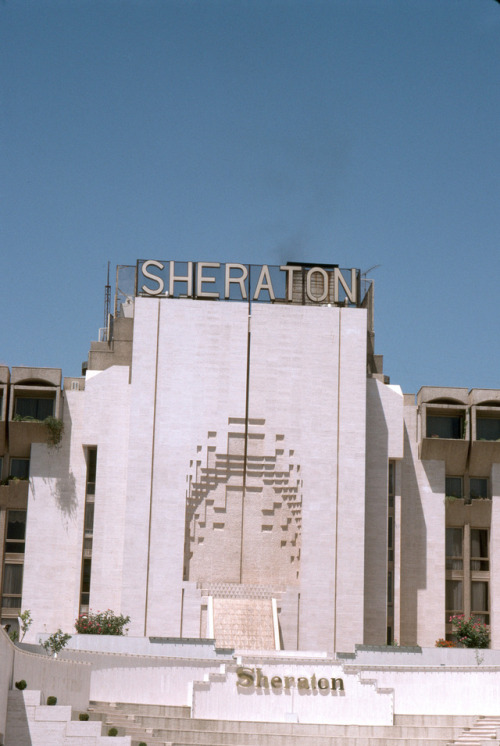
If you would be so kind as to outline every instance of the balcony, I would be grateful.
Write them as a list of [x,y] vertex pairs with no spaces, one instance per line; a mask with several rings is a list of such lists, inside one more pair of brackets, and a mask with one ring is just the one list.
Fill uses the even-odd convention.
[[26,509],[28,501],[29,481],[27,480],[11,479],[4,484],[0,484],[0,509]]
[[52,388],[47,388],[28,386],[13,386],[9,425],[9,452],[16,457],[30,457],[31,443],[50,443],[50,433],[44,422],[49,417],[57,417],[59,408],[59,391]]
[[461,404],[436,402],[436,403],[429,402],[420,405],[420,429],[421,433],[419,455],[422,460],[439,460],[445,462],[446,472],[450,474],[462,474],[466,467],[467,458],[469,447],[470,429],[466,406]]
[[500,408],[497,406],[481,405],[473,405],[471,409],[472,431],[470,462],[470,470],[472,473],[483,474],[488,474],[492,463],[500,463]]

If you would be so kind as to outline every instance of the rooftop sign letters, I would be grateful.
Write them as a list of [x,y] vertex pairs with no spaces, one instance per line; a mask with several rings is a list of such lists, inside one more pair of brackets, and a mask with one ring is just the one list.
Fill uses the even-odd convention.
[[355,269],[341,269],[335,265],[311,265],[289,264],[280,266],[266,265],[248,265],[237,263],[157,261],[159,260],[138,260],[137,285],[136,294],[143,296],[245,301],[314,304],[336,304],[359,305],[359,271]]

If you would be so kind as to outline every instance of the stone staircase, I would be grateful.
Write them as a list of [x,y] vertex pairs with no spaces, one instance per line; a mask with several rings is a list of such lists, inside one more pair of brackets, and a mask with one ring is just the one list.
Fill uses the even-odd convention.
[[272,606],[272,599],[280,600],[283,594],[283,589],[262,585],[227,583],[203,583],[199,582],[198,587],[203,597],[211,596],[213,600],[213,613],[214,635],[218,648],[236,648],[242,650],[276,650],[276,645]]
[[450,741],[449,746],[482,746],[483,742],[492,743],[498,742],[498,735],[500,732],[500,716],[479,716],[470,728],[465,729],[463,733],[453,741]]
[[[320,725],[297,723],[273,723],[191,719],[189,707],[152,706],[114,703],[92,702],[89,708],[92,717],[101,717],[105,724],[105,730],[112,726],[117,728],[120,736],[131,735],[132,746],[137,746],[141,741],[150,746],[448,746],[455,743],[464,746],[466,742],[458,740],[467,728],[470,734],[475,726],[474,718],[463,716],[397,716],[394,726]],[[482,741],[473,741],[476,745]]]

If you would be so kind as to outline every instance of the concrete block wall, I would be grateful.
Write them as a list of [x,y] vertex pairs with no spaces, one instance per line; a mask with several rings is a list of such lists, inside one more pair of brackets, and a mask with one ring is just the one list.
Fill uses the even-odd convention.
[[400,459],[403,454],[403,396],[399,387],[390,387],[375,379],[367,379],[366,479],[365,552],[364,623],[364,643],[369,644],[385,644],[387,635],[387,558],[388,506],[388,467],[389,459]]
[[[393,725],[393,691],[380,691],[374,682],[363,683],[356,674],[345,674],[340,664],[327,663],[316,660],[293,661],[267,660],[256,664],[246,658],[241,669],[234,667],[225,674],[213,675],[205,682],[194,682],[192,716],[198,718],[262,722],[292,722],[326,724],[352,724]],[[247,687],[238,686],[238,669],[252,672],[255,685]],[[316,683],[323,679],[322,685],[339,678],[343,680],[344,690],[320,689]],[[282,684],[293,677],[295,684],[289,687],[271,685],[271,680],[278,676]],[[309,688],[300,690],[296,684],[300,676],[307,679]]]
[[102,726],[101,721],[71,721],[72,714],[71,707],[65,706],[47,706],[42,704],[43,696],[40,691],[27,689],[23,691],[14,690],[9,693],[9,700],[7,730],[5,740],[5,746],[60,746],[131,746],[131,736],[113,737],[101,736]]
[[492,511],[491,518],[490,543],[490,574],[491,578],[490,599],[491,604],[490,615],[490,622],[491,644],[491,648],[500,648],[500,584],[497,582],[500,577],[500,464],[493,464],[491,470]]
[[401,535],[400,614],[400,644],[432,647],[437,639],[445,636],[445,466],[444,461],[418,461],[417,414],[416,406],[409,404],[404,407],[405,429],[405,456],[402,467]]
[[[131,426],[132,434],[129,447],[128,528],[126,565],[128,580],[125,594],[130,615],[142,617],[142,632],[154,635],[180,635],[186,508],[186,479],[201,444],[205,443],[210,432],[227,432],[228,417],[244,417],[248,313],[245,305],[235,304],[229,316],[224,304],[205,304],[188,300],[163,302],[152,299],[136,299],[135,318]],[[223,555],[214,555],[212,562],[223,563]],[[141,628],[135,620],[131,632],[140,633]]]
[[5,732],[6,725],[7,711],[8,693],[13,675],[13,665],[15,648],[4,629],[0,627],[0,744],[2,741],[2,737]]
[[26,533],[22,607],[31,611],[33,622],[25,640],[35,642],[37,633],[42,632],[53,633],[60,627],[66,632],[72,632],[75,619],[78,614],[82,553],[86,467],[80,434],[84,415],[84,392],[75,392],[66,393],[64,403],[64,437],[59,447],[51,448],[42,444],[33,444],[31,451],[30,476]]

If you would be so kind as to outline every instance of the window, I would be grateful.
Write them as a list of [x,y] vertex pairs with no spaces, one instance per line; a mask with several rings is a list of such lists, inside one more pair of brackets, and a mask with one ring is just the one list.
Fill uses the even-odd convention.
[[54,398],[38,398],[16,397],[15,402],[15,418],[25,419],[24,418],[34,419],[42,421],[48,417],[53,416],[54,410]]
[[483,478],[471,477],[469,482],[470,490],[470,499],[488,499],[488,478]]
[[388,480],[388,489],[389,503],[389,507],[394,507],[395,487],[395,461],[389,461]]
[[446,579],[446,620],[447,622],[450,616],[458,614],[463,614],[464,607],[463,600],[463,580],[458,580]]
[[486,417],[480,417],[478,416],[476,420],[476,436],[477,440],[482,440],[495,441],[500,440],[500,418]]
[[448,476],[445,479],[445,496],[448,497],[463,498],[463,481],[462,477]]
[[471,571],[489,571],[488,531],[487,529],[471,529],[470,534],[471,539],[470,558],[470,567]]
[[83,540],[82,563],[80,597],[80,614],[88,610],[90,594],[93,535],[94,517],[97,452],[97,447],[86,447],[86,454],[87,469],[86,480],[86,487]]
[[7,513],[7,524],[5,546],[5,552],[23,554],[25,549],[26,512],[25,510],[9,510]]
[[452,628],[448,618],[455,614],[464,614],[467,619],[472,615],[480,618],[485,624],[489,624],[489,585],[490,581],[489,548],[489,530],[485,528],[477,528],[465,523],[464,527],[446,527],[446,619],[448,636],[452,637]]
[[12,458],[10,461],[10,469],[9,476],[14,477],[20,479],[29,479],[29,466],[30,462],[29,459]]
[[463,436],[463,417],[458,415],[450,416],[427,415],[427,437],[430,438],[435,437],[451,439],[461,439]]
[[87,453],[87,484],[86,489],[87,495],[94,495],[95,493],[96,470],[97,448],[88,448]]
[[80,599],[80,603],[81,607],[88,607],[89,603],[90,588],[91,572],[91,558],[87,558],[83,560],[82,567],[81,594]]
[[23,564],[12,564],[7,562],[4,564],[2,598],[2,607],[8,609],[21,609],[22,601]]
[[471,584],[471,614],[480,618],[483,623],[489,624],[489,583],[486,581],[473,581]]
[[387,597],[386,605],[387,613],[387,644],[392,644],[394,632],[394,614],[395,578],[395,558],[396,536],[395,507],[396,464],[393,460],[388,462],[388,491],[387,514]]
[[463,570],[463,529],[451,527],[452,528],[446,528],[446,570]]

